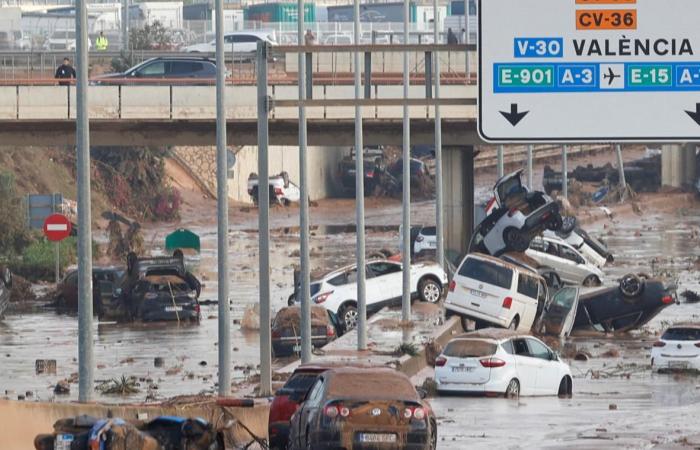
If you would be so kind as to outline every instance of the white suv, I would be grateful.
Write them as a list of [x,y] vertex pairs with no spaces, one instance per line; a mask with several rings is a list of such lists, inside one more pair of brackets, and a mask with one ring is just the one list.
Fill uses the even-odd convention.
[[467,330],[467,320],[475,320],[479,328],[485,323],[513,330],[529,331],[544,306],[547,296],[546,281],[534,271],[490,256],[474,253],[466,256],[456,272],[450,285],[445,304],[447,315],[461,315],[463,327]]
[[[356,265],[351,265],[332,272],[312,283],[312,302],[325,308],[338,315],[347,330],[355,328],[357,320],[357,274]],[[387,260],[370,260],[366,265],[366,301],[368,314],[376,312],[385,306],[400,305],[402,297],[402,264]],[[411,266],[411,289],[412,297],[417,297],[426,302],[436,303],[441,299],[444,285],[447,284],[447,275],[441,267],[434,263],[419,263]]]
[[594,264],[590,262],[577,250],[571,245],[562,239],[557,237],[536,237],[531,242],[529,248],[525,253],[539,264],[541,268],[549,268],[554,269],[563,282],[576,285],[582,285],[588,287],[601,286],[604,275],[603,272]]

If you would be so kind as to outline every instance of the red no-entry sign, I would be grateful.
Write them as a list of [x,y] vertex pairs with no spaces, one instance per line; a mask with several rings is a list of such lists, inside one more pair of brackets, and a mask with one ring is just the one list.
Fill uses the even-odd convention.
[[48,240],[54,242],[60,241],[66,238],[70,235],[72,227],[71,223],[68,218],[60,214],[52,214],[45,219],[43,227],[43,231]]

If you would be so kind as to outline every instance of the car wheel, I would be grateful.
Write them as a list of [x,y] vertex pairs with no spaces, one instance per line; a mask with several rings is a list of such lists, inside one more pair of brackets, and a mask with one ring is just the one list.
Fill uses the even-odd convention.
[[583,281],[582,285],[585,287],[597,287],[601,285],[602,284],[600,279],[595,275],[588,275]]
[[513,227],[508,227],[504,232],[503,239],[507,247],[511,250],[517,252],[522,252],[526,251],[529,246],[529,243],[526,238],[524,234],[519,230]]
[[576,228],[577,224],[577,220],[575,216],[567,216],[562,218],[562,225],[559,231],[562,234],[568,236]]
[[627,297],[635,297],[639,295],[643,292],[644,284],[643,280],[638,276],[634,274],[626,274],[620,281],[619,288],[623,295]]
[[426,279],[421,281],[419,290],[421,299],[423,302],[432,303],[438,303],[442,295],[442,288],[439,283],[432,279]]
[[345,326],[345,330],[350,330],[356,328],[357,324],[358,316],[357,308],[353,305],[346,305],[339,314]]
[[287,300],[288,306],[294,306],[295,300],[295,294],[291,294],[288,298],[288,302]]
[[561,398],[568,398],[572,397],[572,383],[569,377],[567,375],[561,380],[558,391],[558,396]]
[[519,323],[518,319],[516,316],[511,322],[507,329],[513,331],[517,330]]
[[505,393],[505,397],[511,399],[518,399],[520,394],[520,385],[518,380],[514,378],[510,381],[508,385]]

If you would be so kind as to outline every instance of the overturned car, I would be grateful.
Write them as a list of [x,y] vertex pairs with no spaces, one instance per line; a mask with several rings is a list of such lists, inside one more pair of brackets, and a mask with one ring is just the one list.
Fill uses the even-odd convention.
[[100,320],[135,321],[177,321],[200,322],[200,306],[198,300],[201,290],[201,284],[193,274],[186,270],[182,253],[178,252],[172,257],[160,257],[138,258],[133,252],[127,256],[127,275],[122,285],[109,302],[103,298],[100,307]]
[[469,250],[471,252],[478,252],[498,256],[508,251],[522,252],[527,249],[532,238],[547,230],[557,231],[561,229],[563,223],[558,204],[547,195],[538,191],[531,191],[522,184],[521,177],[523,170],[519,170],[503,177],[497,181],[494,190],[494,196],[487,207],[487,216],[478,226],[473,235]]

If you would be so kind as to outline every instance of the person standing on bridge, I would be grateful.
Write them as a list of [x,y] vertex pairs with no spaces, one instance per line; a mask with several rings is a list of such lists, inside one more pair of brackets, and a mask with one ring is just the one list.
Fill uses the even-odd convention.
[[447,42],[449,45],[458,44],[459,42],[457,37],[451,28],[448,28],[447,37]]
[[[63,64],[58,67],[55,74],[55,79],[68,79],[68,80],[76,78],[76,71],[70,63],[70,59],[66,57],[63,60]],[[58,84],[62,86],[67,86],[71,84],[71,81],[62,81]]]
[[109,45],[107,37],[104,34],[102,30],[96,40],[96,49],[99,51],[106,51]]
[[312,31],[311,29],[307,29],[305,36],[304,35],[305,45],[308,46],[315,45],[316,41],[316,36]]

